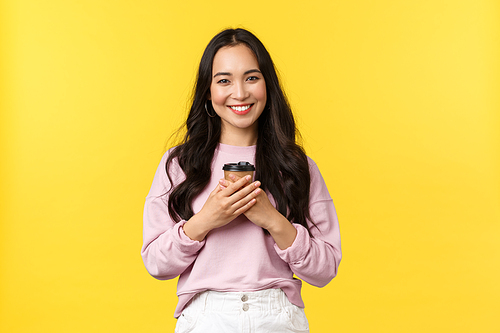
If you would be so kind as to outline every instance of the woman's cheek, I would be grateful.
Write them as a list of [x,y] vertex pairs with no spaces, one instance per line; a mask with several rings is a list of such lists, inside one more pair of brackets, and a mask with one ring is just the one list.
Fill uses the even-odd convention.
[[253,94],[256,99],[265,103],[267,100],[267,94],[266,90],[265,83],[261,86],[257,86],[253,93]]
[[214,106],[224,106],[226,101],[227,95],[222,91],[215,90],[211,92],[212,102]]

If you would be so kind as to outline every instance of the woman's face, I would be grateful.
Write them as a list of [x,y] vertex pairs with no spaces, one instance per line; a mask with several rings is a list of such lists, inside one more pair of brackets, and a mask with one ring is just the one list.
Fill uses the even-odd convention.
[[221,135],[230,135],[234,133],[243,133],[247,132],[253,135],[257,134],[257,120],[263,111],[267,100],[265,80],[261,72],[256,58],[254,54],[247,46],[241,44],[230,47],[223,47],[217,52],[214,58],[212,68],[212,80],[210,88],[210,97],[214,110],[220,117],[222,121]]

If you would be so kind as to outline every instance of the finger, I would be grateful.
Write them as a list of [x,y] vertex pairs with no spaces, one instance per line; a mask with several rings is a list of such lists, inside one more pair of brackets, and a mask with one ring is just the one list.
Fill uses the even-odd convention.
[[229,178],[234,182],[239,181],[237,180],[241,179],[240,177],[234,174],[229,174]]
[[240,198],[232,204],[232,208],[236,210],[237,210],[244,206],[249,202],[255,199],[260,194],[262,190],[259,188],[253,188],[255,187],[249,185],[245,190],[246,192],[249,188],[251,191],[246,194],[242,193],[239,193],[243,191],[241,191],[234,195],[234,197],[238,196],[242,196]]
[[247,184],[247,185],[231,195],[231,197],[233,200],[233,202],[235,202],[242,199],[247,196],[251,194],[254,190],[258,189],[261,184],[259,181],[257,181],[251,184]]
[[242,178],[241,178],[235,182],[230,184],[226,188],[228,196],[231,195],[246,185],[247,185],[251,178],[252,177],[248,175]]
[[228,181],[224,179],[220,179],[219,182],[220,185],[224,187],[224,188],[229,186],[231,183]]
[[217,184],[217,185],[213,191],[212,191],[210,195],[212,196],[218,193],[224,189],[224,187],[223,187],[219,184]]
[[257,199],[253,198],[252,199],[242,206],[237,209],[236,210],[234,214],[235,215],[239,215],[244,213],[249,209],[256,204],[256,200]]
[[261,190],[259,188],[261,184],[260,181],[256,181],[250,184],[249,184],[237,192],[243,197],[248,195],[253,191],[257,189]]

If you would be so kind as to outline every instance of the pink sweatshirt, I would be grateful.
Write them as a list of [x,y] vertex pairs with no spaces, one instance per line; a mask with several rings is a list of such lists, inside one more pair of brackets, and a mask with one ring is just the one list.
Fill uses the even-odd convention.
[[[266,235],[263,230],[241,215],[224,227],[212,230],[202,242],[194,241],[185,235],[182,228],[185,221],[176,223],[171,219],[165,202],[169,197],[165,194],[170,187],[165,168],[168,151],[161,160],[145,203],[142,255],[144,263],[149,273],[157,279],[172,279],[179,276],[177,294],[179,299],[174,316],[178,317],[187,303],[195,294],[206,290],[227,291],[256,291],[271,288],[281,288],[292,303],[300,307],[304,307],[300,292],[301,288],[301,280],[294,278],[294,274],[299,278],[315,286],[322,287],[329,283],[336,275],[341,256],[340,235],[336,211],[324,181],[315,163],[309,158],[309,165],[311,177],[310,198],[310,212],[311,218],[319,229],[310,224],[310,229],[314,237],[310,237],[306,229],[301,225],[293,224],[297,231],[297,235],[292,245],[284,250],[279,249],[270,235]],[[212,167],[212,176],[207,187],[192,203],[194,214],[200,211],[210,193],[224,176],[222,166],[226,163],[248,161],[254,164],[256,146],[242,147],[219,144],[215,152]],[[176,163],[172,167],[174,187],[186,177]],[[274,199],[268,194],[271,202],[274,206]]]

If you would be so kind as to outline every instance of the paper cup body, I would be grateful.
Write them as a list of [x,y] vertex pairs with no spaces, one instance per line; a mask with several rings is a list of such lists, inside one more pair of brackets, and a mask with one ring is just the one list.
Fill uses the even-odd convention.
[[230,174],[233,174],[240,178],[242,178],[246,176],[246,175],[250,175],[251,177],[250,181],[249,179],[249,184],[253,179],[254,171],[230,171],[224,170],[224,178],[229,181],[232,181],[229,177]]

